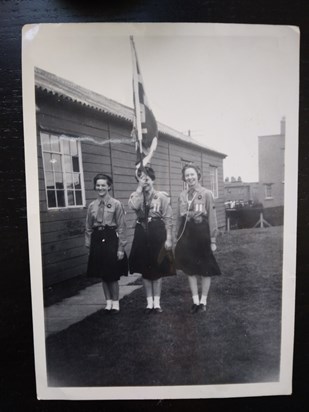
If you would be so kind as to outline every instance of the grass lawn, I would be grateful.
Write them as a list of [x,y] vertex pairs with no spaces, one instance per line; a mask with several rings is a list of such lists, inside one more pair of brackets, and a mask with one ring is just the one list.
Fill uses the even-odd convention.
[[232,231],[219,237],[216,256],[223,275],[213,279],[208,300],[207,313],[189,314],[192,301],[186,276],[180,272],[177,276],[163,279],[163,287],[161,301],[164,313],[145,315],[143,311],[146,302],[142,288],[121,300],[121,314],[107,317],[101,310],[64,331],[49,337],[46,342],[48,379],[50,386],[131,386],[216,384],[270,382],[279,380],[281,315],[282,227],[272,227],[265,229],[247,229]]

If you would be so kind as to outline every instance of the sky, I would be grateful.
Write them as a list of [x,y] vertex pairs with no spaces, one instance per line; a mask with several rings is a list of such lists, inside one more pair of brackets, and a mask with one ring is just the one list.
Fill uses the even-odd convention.
[[132,24],[61,24],[57,25],[34,25],[26,34],[22,52],[30,53],[34,65],[133,108],[132,85],[132,62],[129,35],[134,35],[135,43],[148,100],[157,120],[181,132],[188,133],[196,140],[227,155],[223,165],[224,177],[241,176],[243,181],[258,181],[258,136],[280,134],[280,121],[284,115],[288,123],[293,114],[291,95],[295,88],[295,82],[291,81],[295,75],[295,59],[291,29],[287,27],[234,25]]

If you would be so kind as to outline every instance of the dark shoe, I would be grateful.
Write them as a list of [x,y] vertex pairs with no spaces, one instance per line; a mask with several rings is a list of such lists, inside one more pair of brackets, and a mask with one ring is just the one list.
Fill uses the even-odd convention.
[[120,313],[120,310],[118,309],[111,309],[110,313],[111,311],[111,314],[115,315]]
[[160,307],[156,308],[154,308],[154,312],[157,313],[162,313],[163,311],[164,310]]
[[200,304],[199,307],[199,311],[202,312],[206,312],[206,305],[202,304]]
[[190,310],[190,313],[193,314],[197,313],[199,309],[199,305],[193,304]]
[[104,314],[106,315],[110,315],[112,310],[110,309],[104,309]]
[[146,308],[144,311],[144,313],[148,315],[152,313],[153,309],[151,308]]

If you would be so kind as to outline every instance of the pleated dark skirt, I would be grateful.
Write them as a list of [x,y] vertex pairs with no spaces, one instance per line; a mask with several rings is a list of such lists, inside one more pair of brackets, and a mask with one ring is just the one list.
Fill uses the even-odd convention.
[[[177,269],[181,269],[188,275],[214,276],[221,275],[221,271],[211,250],[210,245],[210,232],[207,218],[203,218],[202,223],[197,223],[190,219],[186,224],[184,232],[177,243],[175,250],[175,260]],[[179,237],[183,230],[183,226],[185,222],[185,218],[184,218],[179,230],[178,237]]]
[[90,252],[88,261],[87,276],[91,277],[100,278],[104,281],[109,282],[118,281],[121,276],[128,276],[128,260],[126,254],[122,260],[117,260],[118,242],[118,237],[115,229],[110,227],[101,227],[99,228],[95,228],[91,236]]
[[148,229],[146,232],[144,224],[138,223],[136,224],[133,242],[129,259],[129,265],[130,273],[141,273],[144,278],[150,280],[156,280],[162,277],[176,275],[175,263],[173,253],[172,251],[167,251],[164,246],[166,238],[166,231],[164,223],[161,219],[150,220],[148,224]]

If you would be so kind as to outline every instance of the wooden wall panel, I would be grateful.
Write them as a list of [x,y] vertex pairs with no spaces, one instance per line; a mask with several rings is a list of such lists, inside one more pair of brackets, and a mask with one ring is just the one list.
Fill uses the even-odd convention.
[[[42,256],[44,268],[44,286],[50,285],[55,282],[67,279],[78,274],[84,274],[88,257],[88,251],[84,245],[84,235],[86,207],[54,210],[47,210],[46,205],[44,177],[41,156],[40,141],[39,146],[39,161],[41,221]],[[40,107],[41,111],[38,117],[38,123],[43,129],[75,136],[82,141],[81,145],[84,179],[86,200],[87,206],[96,196],[93,187],[93,177],[100,172],[111,174],[111,163],[109,143],[103,144],[98,144],[109,138],[109,127],[104,117],[94,113],[89,117],[89,110],[78,108],[75,104],[74,109],[67,103],[64,108],[59,104],[45,106],[41,103]]]
[[69,279],[80,276],[84,276],[86,272],[87,268],[87,260],[83,258],[82,262],[76,261],[72,261],[69,267],[63,270],[59,270],[60,265],[58,264],[53,267],[47,265],[44,269],[44,280],[46,280],[45,286],[46,286],[62,282]]
[[[78,137],[86,137],[81,143],[86,203],[86,207],[81,208],[53,210],[47,210],[45,194],[44,177],[41,155],[39,147],[39,179],[41,214],[41,229],[44,272],[44,286],[75,276],[85,274],[88,256],[88,252],[84,245],[84,229],[87,206],[96,196],[93,186],[93,177],[100,172],[106,173],[112,176],[114,182],[111,195],[121,201],[126,213],[128,243],[126,250],[129,254],[133,238],[136,218],[135,213],[128,208],[128,200],[131,193],[136,189],[137,185],[135,178],[135,165],[136,159],[135,146],[131,138],[131,126],[125,122],[118,121],[114,118],[108,121],[104,115],[87,109],[83,112],[74,109],[62,110],[56,105],[48,108],[41,104],[41,111],[38,122],[46,129],[57,131]],[[171,203],[174,213],[174,221],[176,218],[179,194],[183,189],[181,170],[184,161],[193,161],[201,167],[203,175],[203,185],[209,187],[210,182],[209,173],[209,165],[218,166],[219,191],[223,198],[223,182],[222,159],[218,159],[215,155],[201,152],[198,148],[191,147],[181,142],[170,141],[165,136],[159,140],[157,149],[152,159],[151,164],[156,174],[155,189],[167,192],[170,196]],[[216,200],[218,220],[220,225],[225,221],[223,200]],[[104,144],[95,144],[99,142]]]

